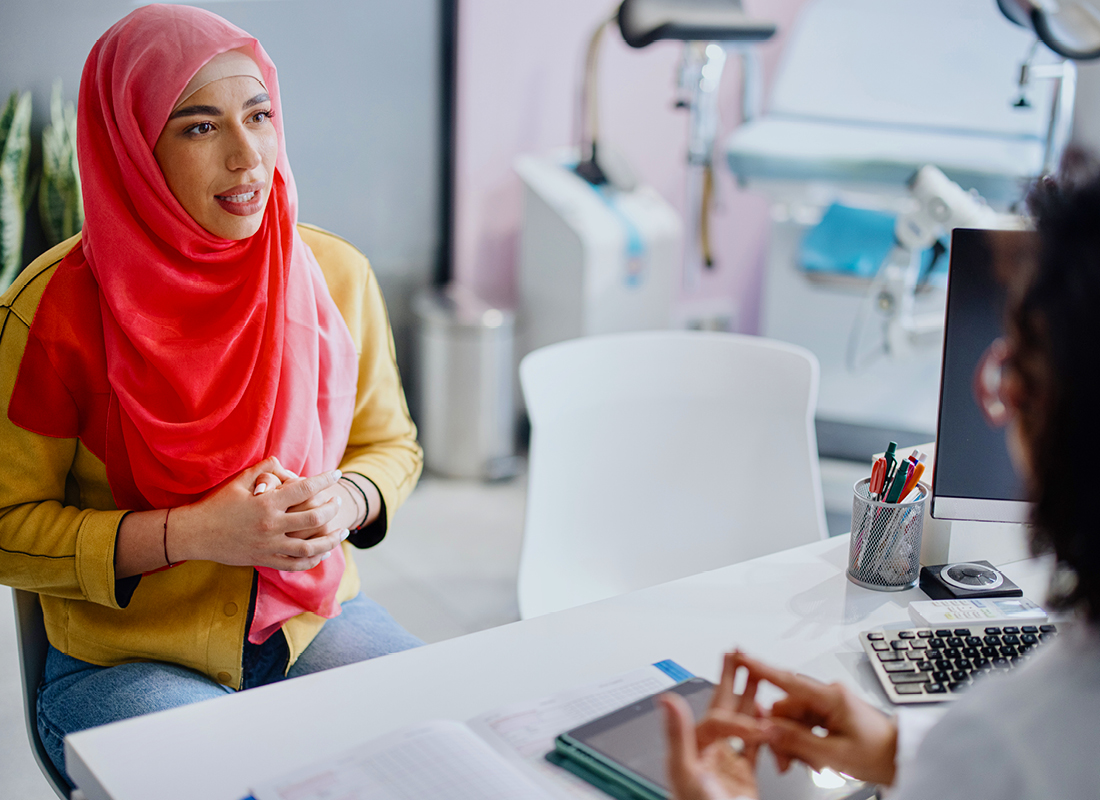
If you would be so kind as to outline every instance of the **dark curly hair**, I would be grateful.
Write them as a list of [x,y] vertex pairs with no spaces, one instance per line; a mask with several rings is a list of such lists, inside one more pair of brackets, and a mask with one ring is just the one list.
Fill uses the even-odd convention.
[[1031,544],[1034,553],[1054,553],[1058,566],[1050,600],[1056,608],[1078,607],[1092,622],[1100,622],[1100,508],[1093,504],[1100,498],[1100,365],[1100,163],[1079,151],[1068,152],[1057,177],[1040,178],[1026,199],[1038,234],[1030,246],[1001,264],[1009,289],[1007,325],[1010,347],[1006,382],[1018,414],[1018,428],[1029,465],[1028,483],[1034,504]]

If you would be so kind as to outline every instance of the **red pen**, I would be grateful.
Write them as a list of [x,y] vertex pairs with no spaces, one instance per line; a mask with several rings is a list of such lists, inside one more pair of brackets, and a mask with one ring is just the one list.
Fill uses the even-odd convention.
[[884,488],[887,475],[887,462],[884,457],[880,457],[873,465],[869,487],[868,487],[872,500],[877,501]]

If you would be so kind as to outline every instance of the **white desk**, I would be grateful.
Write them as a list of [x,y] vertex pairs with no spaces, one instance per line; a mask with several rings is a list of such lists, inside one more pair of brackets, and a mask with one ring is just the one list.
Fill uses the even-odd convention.
[[[858,632],[875,626],[907,624],[906,603],[924,597],[922,592],[882,593],[858,588],[844,577],[849,538],[838,537],[615,598],[279,684],[75,734],[66,741],[68,771],[89,800],[241,800],[251,784],[334,755],[396,728],[437,717],[462,720],[513,702],[532,699],[671,657],[696,674],[717,680],[721,653],[735,645],[772,662],[829,681],[842,679],[879,704],[886,703],[857,642]],[[1046,576],[1041,564],[1026,560],[1005,566],[1005,572],[1032,598],[1042,598]]]

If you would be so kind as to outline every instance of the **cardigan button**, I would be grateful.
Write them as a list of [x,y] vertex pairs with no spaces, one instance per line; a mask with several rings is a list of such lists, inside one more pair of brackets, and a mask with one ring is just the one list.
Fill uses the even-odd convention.
[[238,609],[238,607],[234,602],[230,602],[226,604],[223,609],[226,616],[231,617],[235,615]]
[[217,675],[217,680],[222,684],[228,685],[231,680],[231,675],[226,672],[219,672]]

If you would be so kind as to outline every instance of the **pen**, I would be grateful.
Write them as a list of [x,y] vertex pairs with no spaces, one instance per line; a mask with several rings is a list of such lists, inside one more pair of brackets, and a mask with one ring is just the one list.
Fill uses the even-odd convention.
[[896,442],[890,441],[883,457],[886,462],[886,482],[890,481],[893,477],[897,468],[897,459],[895,454],[897,446]]
[[886,496],[886,502],[891,503],[897,503],[901,496],[903,488],[911,472],[914,468],[910,462],[906,461],[907,467],[898,466],[894,477]]
[[904,485],[901,495],[902,498],[907,498],[923,474],[925,467],[924,461],[925,455],[922,453],[919,460],[912,469]]
[[870,483],[868,489],[872,500],[879,501],[879,496],[883,490],[885,485],[887,465],[885,458],[881,457],[875,461],[872,469]]

